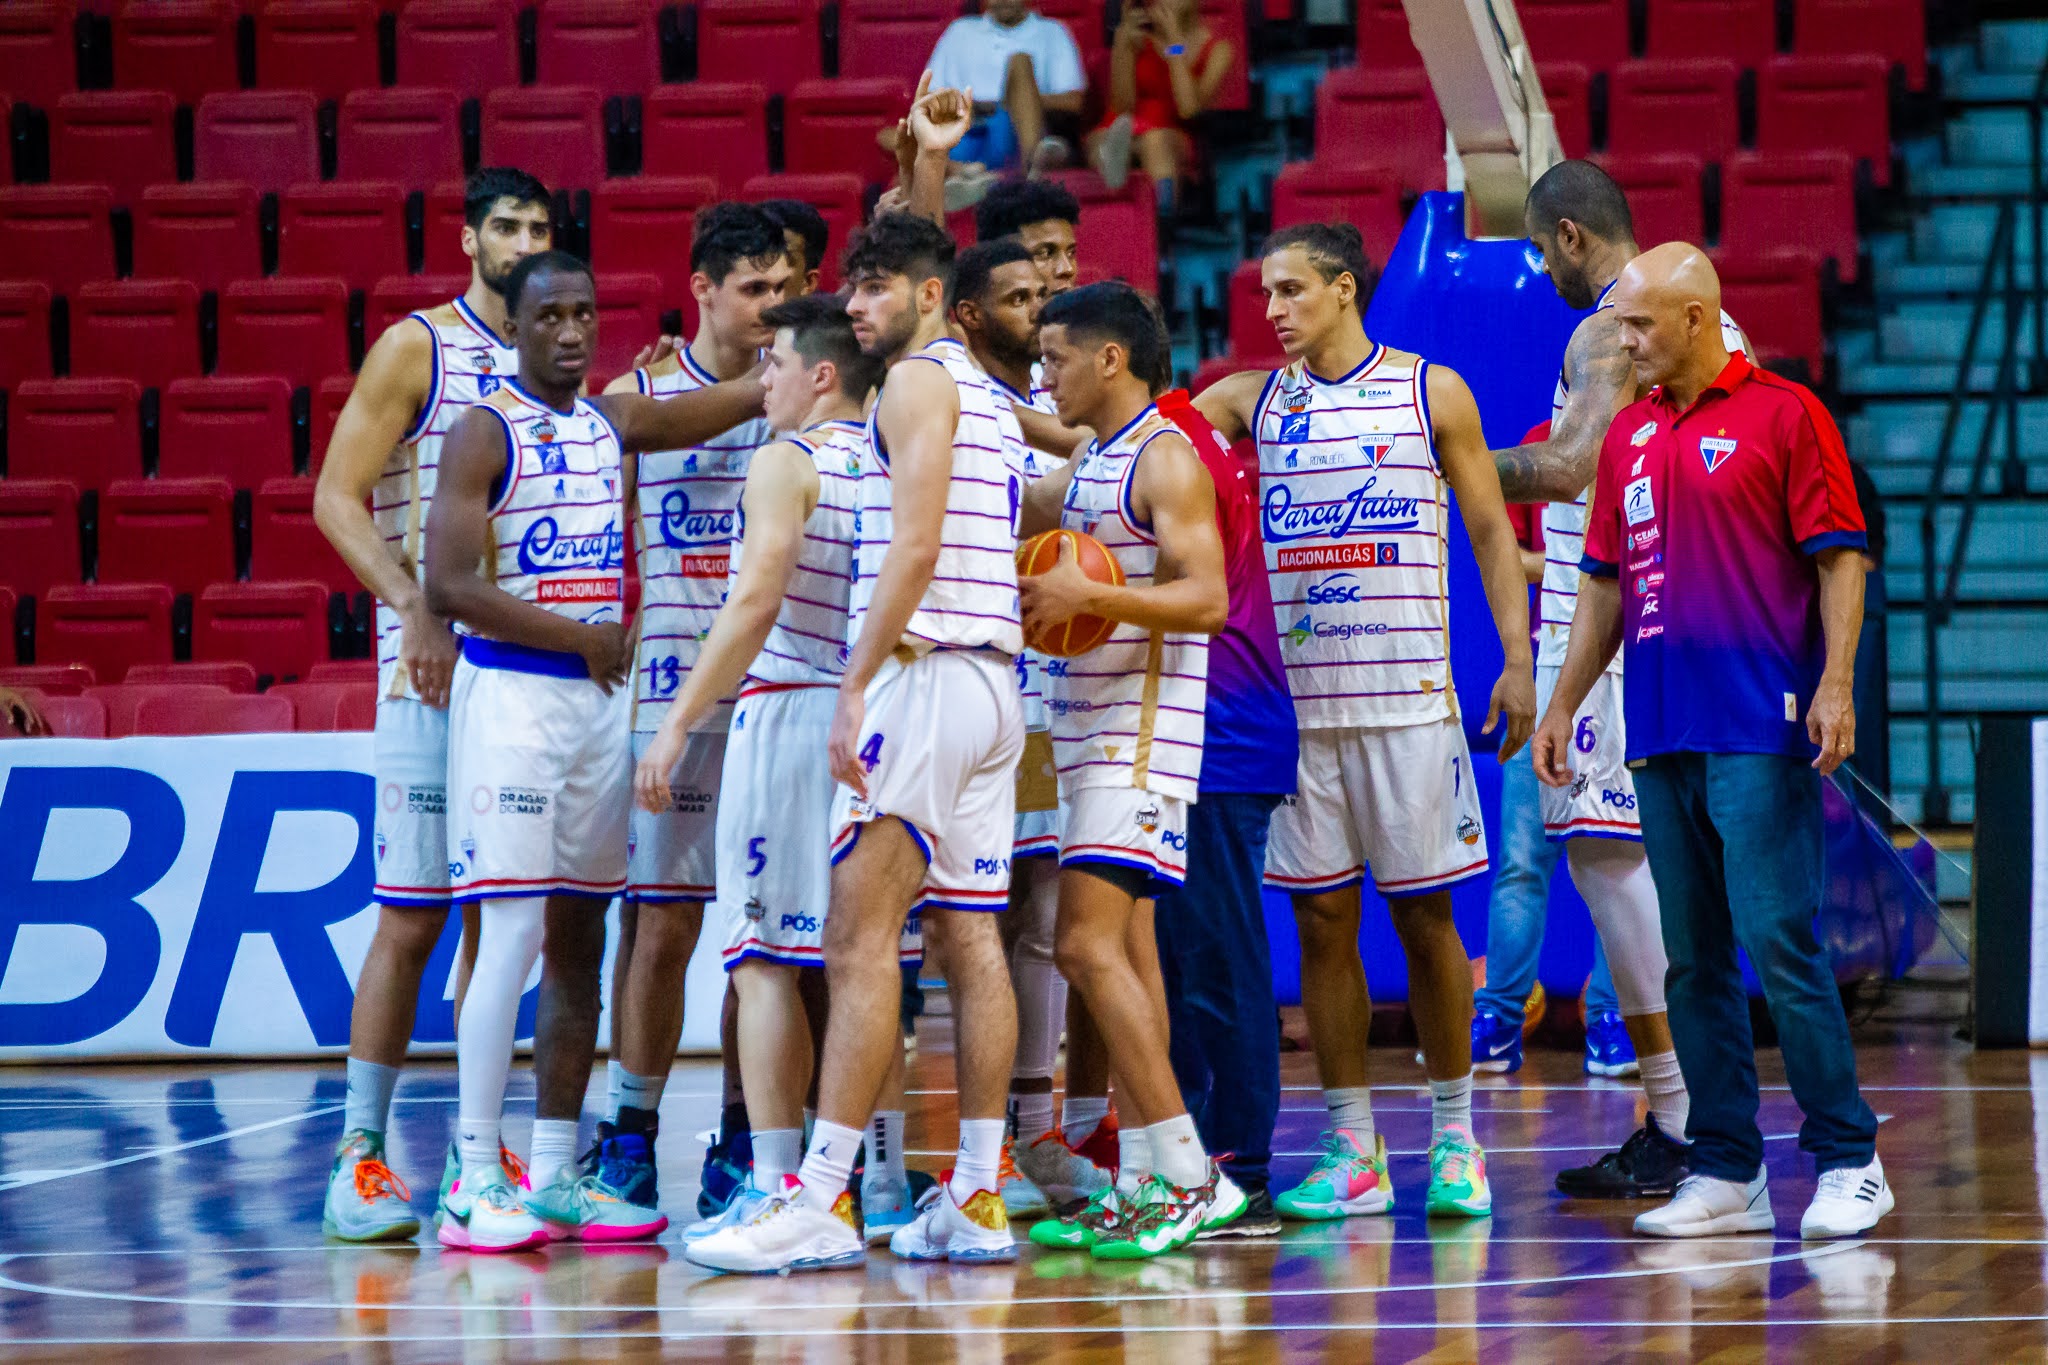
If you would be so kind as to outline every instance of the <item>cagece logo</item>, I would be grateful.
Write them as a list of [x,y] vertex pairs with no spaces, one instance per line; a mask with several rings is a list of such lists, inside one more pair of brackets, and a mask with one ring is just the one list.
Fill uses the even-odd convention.
[[1347,572],[1330,575],[1309,587],[1306,597],[1307,605],[1313,606],[1337,603],[1355,603],[1363,600],[1362,586],[1356,575]]

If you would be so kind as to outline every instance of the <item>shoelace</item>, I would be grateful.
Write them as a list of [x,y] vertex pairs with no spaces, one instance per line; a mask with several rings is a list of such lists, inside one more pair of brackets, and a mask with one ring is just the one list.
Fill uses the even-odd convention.
[[1477,1162],[1477,1152],[1461,1143],[1441,1143],[1437,1145],[1446,1151],[1442,1168],[1442,1177],[1447,1183],[1467,1180],[1474,1170]]
[[357,1197],[367,1202],[394,1197],[409,1201],[412,1193],[402,1180],[381,1160],[370,1158],[357,1162],[354,1168],[353,1182]]
[[510,1185],[517,1187],[523,1187],[527,1181],[527,1165],[515,1154],[501,1145],[499,1152],[499,1159]]
[[1819,1174],[1817,1185],[1817,1197],[1849,1199],[1854,1197],[1862,1177],[1862,1170],[1853,1168],[1836,1168]]
[[1006,1139],[1002,1145],[998,1171],[998,1186],[1023,1179],[1014,1161],[1014,1140]]
[[639,1163],[625,1153],[621,1139],[616,1136],[599,1145],[595,1163],[594,1177],[612,1191],[622,1195],[630,1186]]
[[1369,1167],[1371,1163],[1370,1154],[1360,1151],[1338,1134],[1333,1132],[1322,1135],[1321,1140],[1321,1155],[1318,1162],[1319,1167],[1325,1166],[1348,1172]]

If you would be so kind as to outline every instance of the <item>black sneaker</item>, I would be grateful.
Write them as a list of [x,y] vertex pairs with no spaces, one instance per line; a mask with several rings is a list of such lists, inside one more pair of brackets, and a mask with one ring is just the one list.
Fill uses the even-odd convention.
[[1671,1196],[1689,1173],[1689,1146],[1664,1134],[1654,1115],[1615,1152],[1608,1153],[1591,1165],[1561,1171],[1556,1178],[1556,1188],[1567,1197],[1595,1199],[1636,1199]]
[[1200,1234],[1200,1240],[1248,1239],[1278,1236],[1283,1226],[1273,1206],[1268,1189],[1260,1188],[1246,1191],[1246,1207],[1239,1217],[1224,1226]]

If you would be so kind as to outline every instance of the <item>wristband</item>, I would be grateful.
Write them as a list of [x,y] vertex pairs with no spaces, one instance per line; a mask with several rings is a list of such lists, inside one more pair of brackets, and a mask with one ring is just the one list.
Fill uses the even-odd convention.
[[1187,51],[1185,44],[1179,43],[1170,44],[1166,49],[1166,55],[1176,57],[1181,56],[1185,56]]

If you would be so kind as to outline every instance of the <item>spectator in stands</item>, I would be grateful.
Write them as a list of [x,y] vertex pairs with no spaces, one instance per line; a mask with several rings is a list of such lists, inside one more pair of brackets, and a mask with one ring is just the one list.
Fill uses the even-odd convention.
[[1171,211],[1180,185],[1195,160],[1195,147],[1187,125],[1209,106],[1236,56],[1231,42],[1212,31],[1199,15],[1197,0],[1150,0],[1126,5],[1114,37],[1109,70],[1109,119],[1088,136],[1088,157],[1111,190],[1123,188],[1134,160],[1155,182],[1162,210]]
[[784,291],[785,298],[794,298],[817,291],[820,283],[820,271],[829,249],[829,225],[816,207],[804,201],[792,199],[776,199],[762,202],[758,207],[768,219],[783,231],[788,242],[788,253],[793,273]]
[[1020,166],[1035,172],[1064,164],[1072,150],[1066,138],[1046,135],[1047,118],[1079,119],[1087,80],[1076,41],[1063,23],[1034,13],[1027,0],[988,0],[982,13],[955,19],[936,44],[929,63],[935,87],[965,91],[974,103],[974,125],[952,153],[955,162],[976,163],[990,172]]
[[49,727],[33,701],[27,694],[0,685],[0,717],[20,735],[31,736],[48,735]]

